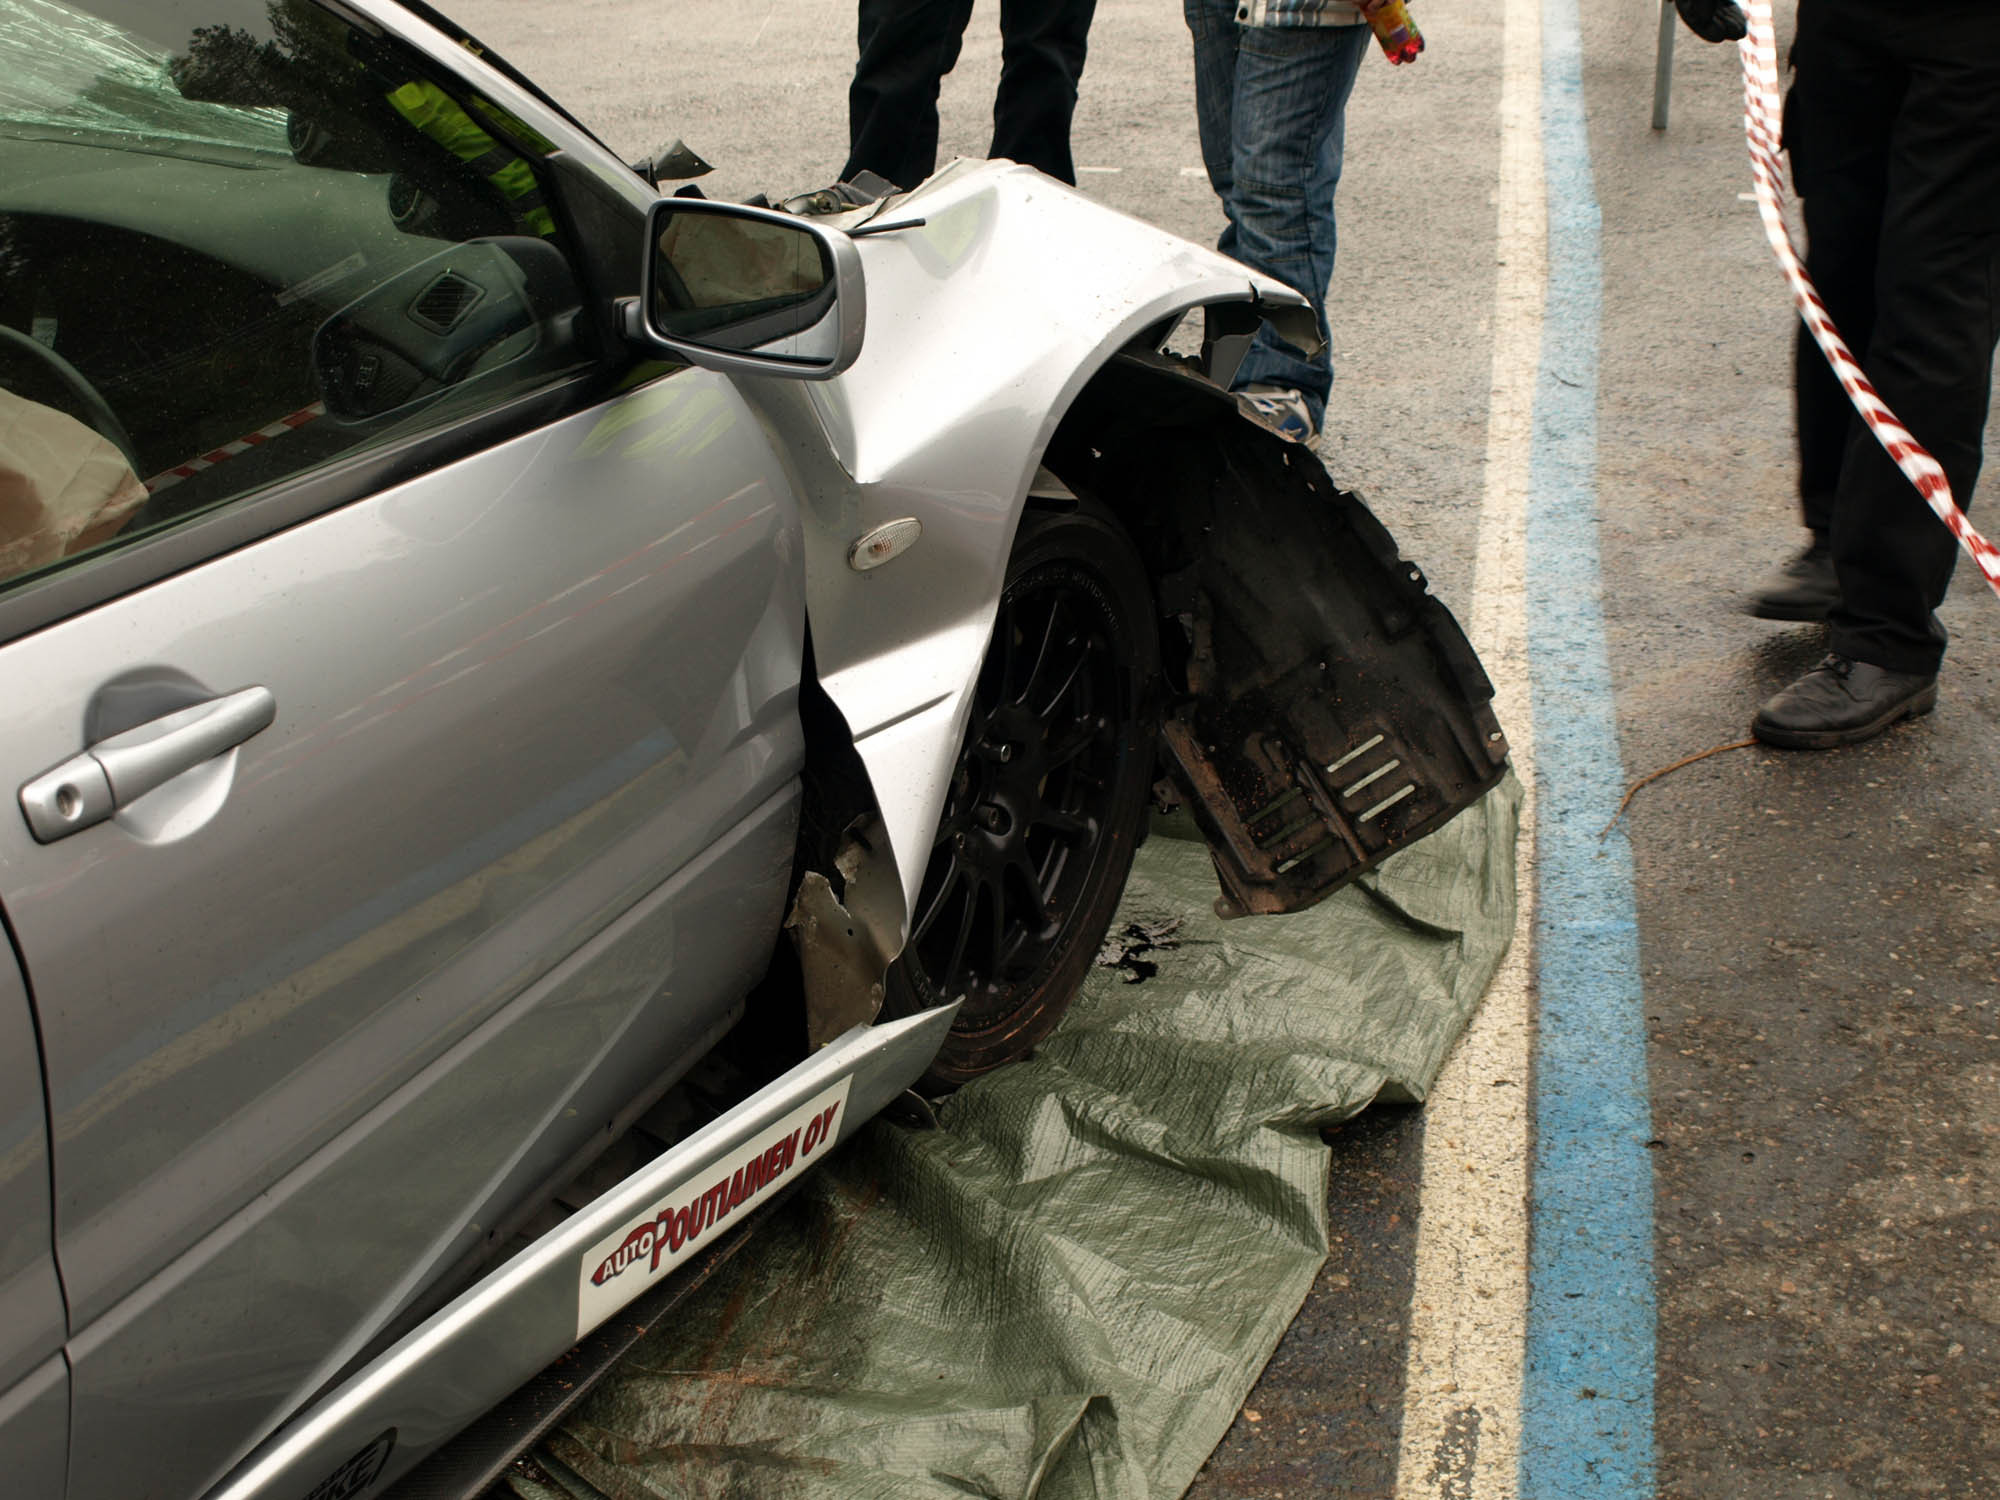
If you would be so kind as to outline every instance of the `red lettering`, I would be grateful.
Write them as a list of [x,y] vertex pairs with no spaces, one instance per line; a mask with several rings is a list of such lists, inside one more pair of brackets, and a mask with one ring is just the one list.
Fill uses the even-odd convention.
[[619,1274],[645,1254],[652,1248],[653,1224],[643,1223],[631,1231],[620,1245],[601,1263],[592,1276],[592,1284],[599,1285]]
[[732,1210],[756,1195],[764,1185],[765,1177],[763,1157],[759,1156],[752,1158],[738,1169],[732,1181],[728,1202]]
[[650,1256],[650,1271],[657,1272],[664,1255],[675,1253],[729,1213],[753,1198],[797,1161],[833,1139],[833,1122],[839,1106],[838,1100],[797,1130],[752,1158],[683,1207],[661,1210],[653,1221],[638,1224],[592,1273],[592,1284],[601,1285]]

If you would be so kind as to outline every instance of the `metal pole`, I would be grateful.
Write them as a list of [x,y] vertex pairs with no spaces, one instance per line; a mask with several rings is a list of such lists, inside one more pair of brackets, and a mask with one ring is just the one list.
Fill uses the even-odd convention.
[[1659,24],[1652,126],[1656,130],[1665,130],[1668,126],[1674,52],[1676,11],[1673,0],[1662,0]]

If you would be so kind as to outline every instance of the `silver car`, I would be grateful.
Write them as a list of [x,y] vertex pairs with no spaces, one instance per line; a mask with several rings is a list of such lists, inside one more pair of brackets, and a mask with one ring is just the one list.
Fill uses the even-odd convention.
[[[1227,395],[1227,370],[1261,324],[1309,342],[1299,297],[1235,264],[1007,163],[957,163],[911,194],[823,191],[779,208],[712,202],[679,181],[688,152],[627,166],[504,61],[426,6],[385,0],[0,0],[0,747],[15,796],[0,835],[0,1475],[18,1500],[334,1500],[387,1487],[910,1088],[948,1089],[1035,1046],[1092,960],[1155,801],[1184,802],[1212,843],[1226,912],[1297,909],[1448,818],[1500,778],[1507,752],[1483,673],[1453,622],[1359,501]],[[757,1086],[706,1121],[664,1118],[658,1100],[730,1033]]]

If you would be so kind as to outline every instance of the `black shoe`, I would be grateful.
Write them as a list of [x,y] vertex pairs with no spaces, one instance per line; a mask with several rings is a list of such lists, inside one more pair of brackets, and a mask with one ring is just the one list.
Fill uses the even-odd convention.
[[1840,595],[1829,546],[1817,541],[1783,564],[1760,589],[1751,595],[1746,607],[1748,613],[1759,618],[1792,621],[1824,621]]
[[1768,744],[1790,749],[1823,749],[1857,743],[1873,737],[1903,719],[1921,716],[1933,710],[1937,700],[1936,675],[1898,672],[1830,653],[1811,671],[1767,701],[1752,720],[1754,737]]

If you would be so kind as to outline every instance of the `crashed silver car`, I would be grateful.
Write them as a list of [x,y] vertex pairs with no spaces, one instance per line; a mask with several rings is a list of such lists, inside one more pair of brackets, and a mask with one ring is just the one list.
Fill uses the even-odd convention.
[[[1303,342],[1313,327],[1289,290],[1018,166],[958,162],[912,193],[818,192],[778,208],[710,201],[673,176],[700,166],[685,150],[628,166],[491,51],[424,5],[367,0],[0,0],[0,741],[13,798],[0,833],[0,1475],[15,1500],[323,1500],[381,1492],[910,1090],[956,1086],[1035,1047],[1091,962],[1155,803],[1183,803],[1212,843],[1225,911],[1296,910],[1452,816],[1500,778],[1507,753],[1483,673],[1456,626],[1362,503],[1227,395],[1227,368],[1263,319]],[[762,1070],[709,1119],[663,1114],[660,1100],[723,1041]]]

